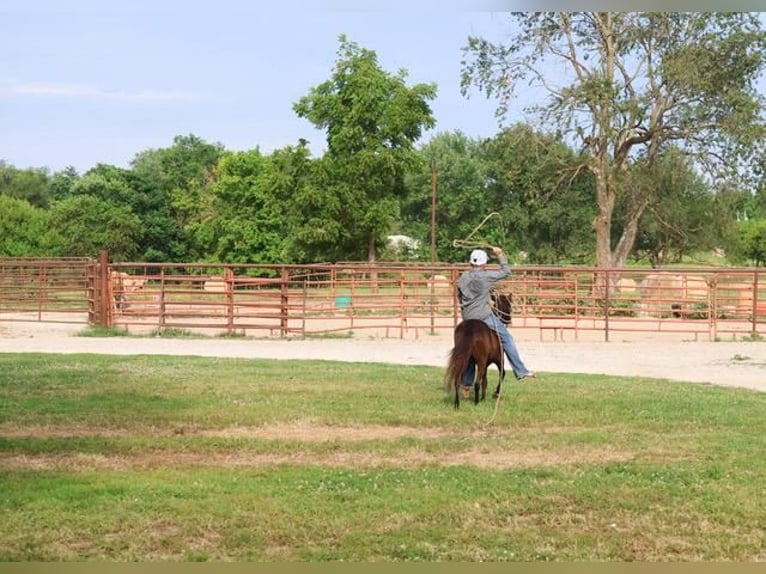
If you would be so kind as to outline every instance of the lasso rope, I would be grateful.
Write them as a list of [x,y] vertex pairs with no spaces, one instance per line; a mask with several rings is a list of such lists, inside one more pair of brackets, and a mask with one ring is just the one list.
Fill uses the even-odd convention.
[[490,212],[482,221],[465,239],[461,240],[457,239],[453,240],[453,247],[458,248],[492,248],[493,245],[483,242],[470,241],[471,239],[485,224],[491,217],[495,216],[500,217],[499,212]]

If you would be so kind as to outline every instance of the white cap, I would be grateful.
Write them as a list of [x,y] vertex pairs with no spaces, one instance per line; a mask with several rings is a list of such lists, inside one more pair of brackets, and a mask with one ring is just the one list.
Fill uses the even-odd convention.
[[486,264],[488,260],[488,257],[485,251],[478,249],[471,251],[470,258],[470,263],[477,266]]

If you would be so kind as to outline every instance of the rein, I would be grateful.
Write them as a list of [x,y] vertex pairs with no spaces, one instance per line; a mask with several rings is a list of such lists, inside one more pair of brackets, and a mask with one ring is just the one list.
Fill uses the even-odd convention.
[[[498,410],[500,398],[502,391],[504,385],[500,385],[500,387],[498,390],[497,397],[495,397],[495,404],[493,413],[491,417],[485,424],[486,427],[490,426],[494,421],[496,417]],[[495,331],[501,352],[503,363],[505,362],[505,353],[503,348],[503,344],[499,332]],[[502,321],[499,317],[496,317],[498,321]]]

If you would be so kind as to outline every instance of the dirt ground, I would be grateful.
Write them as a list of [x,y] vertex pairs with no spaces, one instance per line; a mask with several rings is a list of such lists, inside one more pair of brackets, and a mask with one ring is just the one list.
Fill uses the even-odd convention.
[[[83,329],[82,325],[25,322],[1,322],[0,327],[0,352],[95,353],[122,355],[147,354],[212,356],[221,357],[288,359],[314,359],[440,366],[445,366],[452,339],[444,334],[415,340],[390,339],[361,336],[345,339],[209,339],[105,338],[79,337],[75,334]],[[611,342],[582,341],[578,342],[550,341],[543,342],[516,335],[519,350],[526,364],[540,373],[539,382],[544,382],[544,373],[581,373],[647,377],[746,388],[766,392],[766,343],[738,341],[719,342],[637,339],[622,338]]]

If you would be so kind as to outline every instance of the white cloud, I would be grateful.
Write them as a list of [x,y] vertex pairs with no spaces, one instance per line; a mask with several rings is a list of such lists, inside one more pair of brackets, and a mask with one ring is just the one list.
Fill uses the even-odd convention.
[[0,96],[25,96],[59,98],[88,99],[121,102],[199,102],[206,98],[200,94],[180,91],[147,90],[135,91],[106,90],[95,86],[78,84],[56,83],[16,82],[0,82]]

